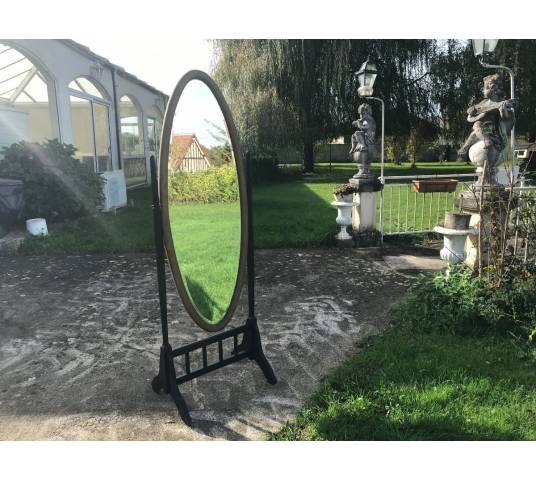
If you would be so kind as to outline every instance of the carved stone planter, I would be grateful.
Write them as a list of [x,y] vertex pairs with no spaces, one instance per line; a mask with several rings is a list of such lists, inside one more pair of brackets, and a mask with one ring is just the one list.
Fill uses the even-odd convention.
[[445,226],[435,226],[434,231],[444,236],[444,245],[440,252],[440,258],[446,261],[451,265],[460,263],[464,261],[466,256],[465,247],[466,239],[468,235],[476,235],[477,231],[473,228],[469,228],[469,223],[471,216],[466,214],[450,213],[446,213],[445,218]]
[[352,240],[352,236],[348,234],[347,229],[352,223],[352,209],[354,206],[359,204],[359,202],[353,202],[353,193],[343,195],[334,195],[335,199],[331,204],[337,207],[338,211],[336,222],[341,228],[340,232],[336,235],[336,239],[342,241]]

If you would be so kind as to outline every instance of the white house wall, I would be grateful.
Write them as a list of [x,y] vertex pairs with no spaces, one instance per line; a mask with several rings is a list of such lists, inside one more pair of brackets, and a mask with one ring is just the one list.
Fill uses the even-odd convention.
[[[113,168],[118,169],[119,150],[114,97],[112,67],[100,64],[102,68],[100,76],[97,71],[98,62],[58,40],[9,40],[8,43],[25,55],[50,79],[55,95],[49,95],[49,103],[56,102],[58,113],[58,131],[60,140],[65,143],[73,143],[70,98],[71,92],[68,86],[73,79],[82,76],[89,78],[102,88],[104,94],[110,102],[110,138]],[[159,111],[163,111],[166,99],[164,95],[150,90],[122,75],[118,70],[116,76],[116,86],[117,102],[124,95],[130,95],[142,108],[144,142],[147,161],[147,172],[149,172],[147,140],[147,112],[156,107]]]

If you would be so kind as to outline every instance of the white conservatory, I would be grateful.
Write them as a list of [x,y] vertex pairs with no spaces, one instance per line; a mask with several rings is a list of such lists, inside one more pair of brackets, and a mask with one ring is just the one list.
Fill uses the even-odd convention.
[[0,40],[0,149],[22,140],[37,142],[56,138],[77,148],[77,158],[94,166],[95,171],[108,176],[120,176],[122,184],[131,187],[149,184],[149,158],[158,154],[160,132],[167,96],[108,60],[94,53],[86,47],[71,40]]

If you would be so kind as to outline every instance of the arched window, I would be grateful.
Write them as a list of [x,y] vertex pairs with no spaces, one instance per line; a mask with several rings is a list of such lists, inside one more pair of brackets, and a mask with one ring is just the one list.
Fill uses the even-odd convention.
[[110,138],[110,116],[109,112],[110,104],[103,91],[90,79],[83,77],[78,77],[69,84],[70,92],[71,117],[73,134],[73,143],[77,149],[76,156],[83,162],[93,166],[96,172],[101,172],[112,170],[112,164]]
[[129,186],[145,183],[147,178],[145,152],[143,134],[143,121],[141,111],[131,96],[125,95],[120,98],[120,104],[119,108],[120,114],[121,136],[121,147],[123,167],[127,184]]
[[77,91],[89,96],[101,99],[105,98],[100,89],[90,80],[84,77],[79,77],[74,80],[70,82],[69,87],[70,88]]
[[53,89],[52,82],[23,54],[13,47],[0,43],[0,148],[22,140],[37,142],[58,137],[56,127],[58,123],[57,110],[54,103],[51,105],[49,101],[49,88]]

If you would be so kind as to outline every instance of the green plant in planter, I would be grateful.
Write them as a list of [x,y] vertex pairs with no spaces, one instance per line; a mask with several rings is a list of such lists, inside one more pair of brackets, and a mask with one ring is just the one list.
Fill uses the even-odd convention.
[[83,164],[73,156],[76,150],[73,145],[64,144],[55,139],[40,143],[33,143],[22,141],[3,149],[3,157],[0,161],[0,177],[19,179],[25,183],[23,188],[25,203],[22,214],[24,218],[43,217],[49,221],[60,221],[77,218],[94,213],[102,205],[103,199],[102,188],[104,179],[89,166]]
[[346,184],[336,185],[333,189],[333,194],[336,196],[342,196],[357,193],[358,191],[356,187],[353,185],[348,183]]

